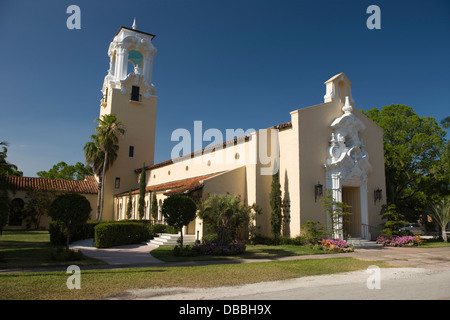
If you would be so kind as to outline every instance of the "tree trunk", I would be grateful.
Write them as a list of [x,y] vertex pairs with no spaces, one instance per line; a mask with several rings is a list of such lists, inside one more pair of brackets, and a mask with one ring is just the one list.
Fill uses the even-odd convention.
[[103,167],[102,180],[101,189],[100,204],[100,208],[99,215],[97,220],[100,221],[101,221],[103,213],[104,200],[104,196],[105,180],[106,166],[108,159],[108,152],[104,151],[105,155]]
[[445,227],[447,226],[443,226],[442,229],[442,237],[445,243],[446,241],[447,243],[447,236]]
[[183,250],[183,227],[181,227],[180,230],[180,248],[182,252]]
[[228,244],[229,238],[229,233],[228,228],[222,225],[219,229],[218,233],[218,237],[217,244],[219,246],[223,246],[227,244]]
[[70,235],[70,230],[71,229],[67,228],[67,232],[66,247],[66,251],[69,251]]

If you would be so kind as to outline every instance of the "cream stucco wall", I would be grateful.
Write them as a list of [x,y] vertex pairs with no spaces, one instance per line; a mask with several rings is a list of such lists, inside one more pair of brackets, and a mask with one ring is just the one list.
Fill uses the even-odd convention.
[[[97,205],[97,194],[80,194],[83,196],[89,201],[91,208],[91,212],[89,221],[95,220],[95,216]],[[10,193],[10,199],[12,200],[18,198],[23,200],[26,205],[29,200],[28,191],[21,190],[17,190],[14,194]],[[48,231],[49,225],[52,220],[48,215],[43,215],[40,220],[39,229],[44,229]],[[21,229],[25,229],[27,227],[26,220],[23,220],[21,226],[6,226],[3,230]],[[33,228],[35,226],[30,226]]]

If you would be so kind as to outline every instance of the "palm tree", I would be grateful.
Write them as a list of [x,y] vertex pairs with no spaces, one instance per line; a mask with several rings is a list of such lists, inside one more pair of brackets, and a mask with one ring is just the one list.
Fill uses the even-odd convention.
[[431,204],[429,210],[430,208],[430,214],[433,219],[439,226],[441,230],[441,234],[444,241],[447,242],[446,226],[450,221],[450,196],[447,196],[439,201],[439,202]]
[[119,148],[118,143],[119,136],[124,134],[125,130],[122,126],[121,122],[117,121],[117,117],[113,114],[106,114],[108,115],[103,115],[101,119],[96,119],[100,125],[95,129],[97,134],[91,136],[91,141],[87,143],[84,147],[86,162],[92,166],[94,174],[99,177],[99,189],[97,205],[97,220],[101,220],[103,210],[104,188],[104,184],[103,184],[105,173],[117,158],[117,153]]
[[102,178],[103,167],[104,157],[104,152],[100,149],[97,137],[96,135],[92,135],[91,138],[92,141],[86,143],[83,149],[85,154],[86,163],[92,166],[94,175],[96,175],[99,179],[98,187],[97,210],[97,214],[96,216],[99,220],[100,212],[100,201]]
[[102,116],[102,118],[96,120],[99,124],[96,130],[97,135],[96,136],[98,140],[98,145],[104,154],[104,158],[102,172],[103,181],[101,185],[100,208],[99,221],[101,218],[103,213],[104,191],[104,186],[105,174],[108,166],[112,165],[114,161],[111,154],[117,152],[118,148],[119,136],[125,135],[125,130],[121,122],[117,120],[116,114],[107,114]]

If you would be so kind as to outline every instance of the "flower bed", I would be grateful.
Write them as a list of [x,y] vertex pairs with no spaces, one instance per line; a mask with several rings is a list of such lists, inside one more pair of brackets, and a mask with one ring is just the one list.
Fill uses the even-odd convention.
[[323,250],[333,251],[340,252],[350,252],[354,251],[354,248],[349,245],[345,240],[337,239],[323,239],[319,242],[321,245]]
[[417,246],[421,244],[422,242],[420,238],[421,237],[407,236],[403,236],[389,237],[379,236],[376,241],[376,243],[381,244],[384,246],[395,247],[413,246]]

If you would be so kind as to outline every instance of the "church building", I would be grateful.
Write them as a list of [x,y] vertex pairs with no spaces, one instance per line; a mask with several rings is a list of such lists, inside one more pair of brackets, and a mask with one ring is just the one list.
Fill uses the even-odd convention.
[[[139,178],[145,162],[146,185],[145,218],[150,220],[151,200],[155,193],[158,204],[158,220],[163,220],[160,211],[164,199],[175,194],[187,195],[198,199],[208,194],[237,194],[249,205],[255,203],[262,208],[262,214],[257,216],[256,226],[259,233],[266,236],[270,235],[270,202],[269,198],[273,173],[279,172],[285,222],[282,235],[294,237],[300,234],[301,228],[308,220],[319,221],[323,225],[330,223],[320,201],[329,191],[336,200],[351,205],[351,221],[345,228],[352,237],[369,239],[374,237],[381,222],[380,210],[385,201],[385,186],[383,132],[381,128],[355,108],[351,90],[352,84],[344,73],[340,73],[325,81],[324,101],[316,105],[291,111],[286,117],[288,121],[262,130],[244,132],[223,142],[184,154],[180,144],[172,158],[160,163],[154,163],[155,133],[157,110],[156,89],[152,82],[152,71],[156,50],[152,42],[155,35],[137,30],[134,23],[133,28],[121,27],[109,46],[110,67],[103,83],[100,115],[115,114],[125,127],[126,133],[120,138],[117,159],[104,176],[105,191],[103,220],[117,220],[126,219],[126,209],[131,189],[133,206],[132,218],[138,218]],[[195,234],[200,240],[205,231],[201,220],[197,218],[184,228],[185,234]],[[128,70],[131,61],[132,70]]]
[[[221,133],[216,129],[201,130],[202,139],[208,135],[207,141],[219,141],[198,150],[190,151],[191,141],[187,141],[187,148],[183,140],[174,147],[171,159],[154,164],[155,132],[157,117],[157,98],[152,76],[153,63],[157,51],[152,42],[155,35],[137,30],[134,22],[132,28],[121,27],[109,45],[110,66],[102,87],[103,96],[100,102],[100,116],[114,113],[127,132],[119,138],[119,147],[116,160],[108,169],[104,178],[104,203],[102,220],[126,220],[126,210],[131,189],[132,213],[131,219],[138,219],[139,180],[145,162],[146,191],[145,200],[145,219],[155,219],[151,217],[152,197],[156,196],[158,211],[156,222],[162,222],[161,208],[164,200],[171,195],[180,194],[199,199],[209,194],[228,194],[239,195],[246,205],[257,204],[262,210],[262,214],[256,216],[256,231],[263,236],[270,236],[270,193],[273,174],[278,172],[282,194],[283,224],[282,235],[293,237],[298,236],[307,221],[319,221],[323,227],[330,224],[329,219],[321,201],[329,192],[337,202],[343,202],[351,206],[351,222],[345,222],[345,236],[341,230],[333,236],[342,237],[349,235],[354,238],[374,239],[382,222],[380,212],[382,206],[385,202],[385,182],[383,140],[383,132],[381,128],[355,108],[351,90],[352,84],[344,73],[340,73],[325,81],[324,101],[316,105],[291,111],[286,117],[287,122],[259,130],[235,130],[233,136],[220,139]],[[98,177],[87,177],[85,181],[73,182],[39,178],[17,177],[6,177],[15,187],[18,192],[14,201],[22,206],[26,191],[51,189],[60,192],[74,192],[84,194],[91,203],[93,220],[97,205]],[[198,218],[185,227],[184,233],[194,235],[200,240],[205,232],[203,222]],[[9,219],[19,228],[24,227],[25,223],[16,219]],[[49,219],[45,219],[44,227],[48,227]],[[182,139],[186,129],[179,131]]]

